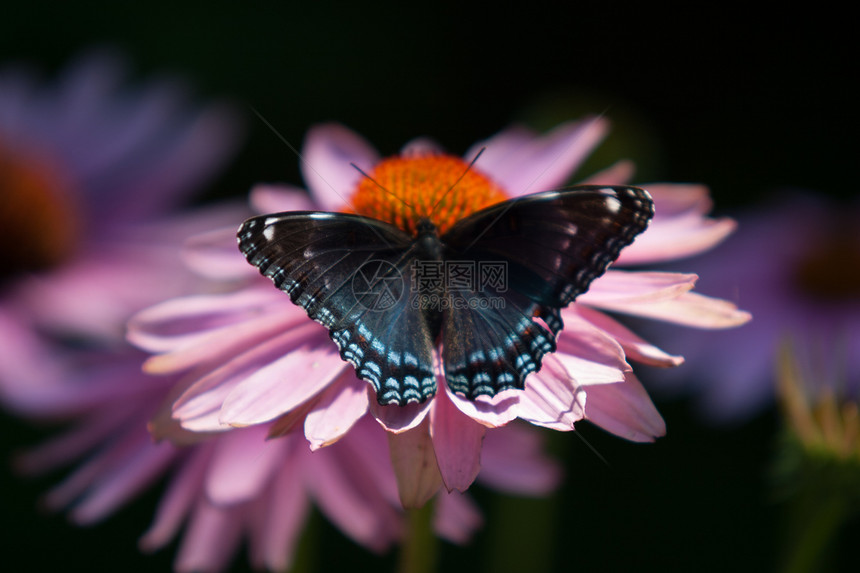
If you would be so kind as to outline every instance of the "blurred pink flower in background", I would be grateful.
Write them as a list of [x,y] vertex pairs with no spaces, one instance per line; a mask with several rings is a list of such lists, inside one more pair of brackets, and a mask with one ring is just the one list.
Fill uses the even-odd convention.
[[666,345],[684,354],[688,361],[682,369],[653,381],[655,389],[697,392],[704,414],[714,422],[744,421],[773,404],[776,351],[784,340],[790,339],[793,346],[825,361],[837,361],[856,380],[860,371],[860,212],[855,204],[846,209],[814,196],[794,194],[741,216],[739,231],[717,250],[690,261],[687,265],[702,274],[702,291],[731,299],[752,312],[754,320],[737,331],[713,333],[706,341],[679,335],[666,329],[651,333]]
[[[441,386],[435,397],[423,404],[380,406],[370,385],[358,379],[352,367],[342,361],[326,331],[266,280],[258,277],[237,292],[191,296],[171,300],[139,313],[130,324],[129,338],[134,344],[157,355],[145,362],[147,372],[180,377],[169,412],[154,425],[155,434],[175,439],[179,427],[196,432],[219,432],[268,423],[270,436],[301,424],[313,450],[340,440],[368,412],[390,432],[391,454],[404,506],[419,506],[443,485],[450,491],[467,489],[481,468],[481,441],[516,418],[557,430],[570,430],[583,418],[632,441],[650,441],[665,432],[663,421],[626,359],[656,366],[675,366],[682,362],[635,335],[601,309],[704,328],[726,328],[745,323],[750,316],[730,303],[691,292],[697,277],[689,274],[611,270],[593,282],[591,289],[561,313],[566,326],[558,337],[558,352],[545,358],[541,372],[530,375],[524,391],[506,391],[490,399],[466,400]],[[560,186],[605,135],[607,122],[594,119],[561,126],[543,137],[521,129],[510,129],[474,146],[464,157],[473,158],[481,146],[487,149],[474,168],[513,195]],[[370,172],[381,158],[367,142],[342,126],[326,125],[310,130],[303,150],[304,175],[313,199],[300,189],[260,186],[251,194],[254,210],[260,212],[313,209],[342,210],[362,176],[349,163]],[[706,189],[699,185],[649,185],[658,211],[650,227],[620,257],[618,265],[662,262],[697,253],[718,243],[735,228],[733,221],[708,219],[710,203]],[[192,266],[220,279],[254,275],[257,271],[245,263],[235,246],[234,229],[211,234],[196,241],[187,257]],[[615,184],[626,182],[632,167],[621,163],[586,182]],[[439,151],[429,140],[415,140],[401,154],[406,158]]]
[[2,314],[42,330],[89,337],[108,336],[116,338],[130,313],[183,290],[192,276],[183,270],[175,246],[182,239],[217,222],[227,223],[225,214],[173,220],[168,216],[213,176],[236,150],[240,139],[238,116],[226,105],[189,106],[183,84],[175,79],[161,79],[136,88],[122,87],[123,67],[118,57],[103,51],[77,60],[50,86],[37,82],[33,71],[23,65],[0,70],[0,179],[4,185],[0,206],[0,236],[5,246],[0,264],[4,277]]
[[[122,59],[105,50],[77,59],[52,83],[38,83],[35,72],[23,65],[0,70],[0,237],[5,245],[0,266],[0,398],[6,407],[20,414],[51,417],[88,413],[86,404],[100,394],[120,394],[131,390],[109,380],[78,375],[80,367],[130,354],[140,357],[122,341],[127,318],[138,309],[202,283],[183,265],[179,249],[185,238],[206,228],[235,219],[235,208],[204,209],[179,215],[175,207],[188,202],[204,182],[216,174],[239,147],[241,121],[231,107],[223,104],[191,105],[178,79],[152,81],[140,87],[124,87]],[[119,360],[126,372],[135,370]]]
[[[222,570],[246,538],[254,566],[280,570],[288,566],[311,501],[348,535],[371,550],[382,551],[402,536],[402,514],[384,432],[377,424],[358,423],[348,439],[315,454],[283,425],[277,428],[280,440],[264,440],[272,428],[262,425],[225,434],[190,433],[168,419],[175,377],[146,376],[140,369],[146,355],[128,346],[122,336],[125,322],[132,312],[172,295],[233,288],[229,274],[208,266],[204,277],[190,271],[182,259],[183,244],[194,233],[227,225],[233,230],[247,214],[242,207],[226,206],[179,213],[175,209],[227,159],[238,143],[238,122],[224,106],[190,107],[182,104],[176,82],[158,82],[141,89],[120,89],[118,61],[104,54],[80,60],[53,86],[38,86],[24,70],[0,73],[0,179],[4,184],[0,215],[16,256],[3,259],[4,281],[0,309],[0,395],[4,406],[26,418],[69,423],[68,431],[17,458],[18,469],[33,475],[81,461],[66,479],[48,493],[44,501],[51,510],[69,509],[74,523],[98,523],[169,472],[168,489],[140,546],[147,551],[165,546],[187,525],[176,561],[177,571]],[[511,428],[497,439],[488,439],[481,478],[494,489],[543,496],[556,486],[559,468],[542,454],[538,436],[526,428]],[[435,509],[435,527],[440,536],[463,543],[482,520],[469,497],[442,492]],[[173,439],[154,441],[148,426],[157,432]]]

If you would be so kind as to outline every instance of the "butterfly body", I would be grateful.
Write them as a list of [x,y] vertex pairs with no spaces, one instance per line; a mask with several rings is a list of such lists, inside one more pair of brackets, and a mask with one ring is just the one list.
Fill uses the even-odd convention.
[[441,260],[443,257],[443,245],[440,239],[437,228],[429,219],[424,218],[419,220],[417,227],[416,244],[420,250],[420,257],[422,254],[425,260]]
[[431,219],[419,219],[413,235],[385,222],[352,214],[317,212],[290,212],[250,218],[238,231],[239,246],[246,258],[315,320],[326,326],[343,359],[355,367],[357,375],[374,386],[380,404],[421,403],[436,393],[437,364],[441,363],[448,388],[470,399],[524,387],[526,376],[540,369],[543,356],[555,350],[555,337],[563,326],[560,311],[588,287],[649,222],[654,206],[646,191],[633,187],[581,187],[535,194],[499,203],[460,220],[441,235]]

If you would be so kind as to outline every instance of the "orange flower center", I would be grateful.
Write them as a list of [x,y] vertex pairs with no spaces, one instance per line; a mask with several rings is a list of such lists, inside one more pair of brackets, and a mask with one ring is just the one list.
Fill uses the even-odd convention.
[[63,180],[51,163],[43,158],[11,152],[0,140],[0,244],[4,245],[0,255],[0,275],[12,275],[21,272],[42,270],[58,264],[71,254],[77,237],[78,219],[68,200],[69,194]]
[[795,284],[805,293],[820,299],[835,301],[857,301],[860,297],[860,242],[855,226],[848,221],[835,221],[827,236],[814,241],[812,247],[800,260],[794,270]]
[[414,235],[419,221],[428,218],[442,234],[459,220],[477,211],[508,198],[502,189],[479,171],[458,157],[435,154],[409,157],[399,156],[381,160],[367,176],[362,178],[352,197],[352,211],[358,214],[388,222]]

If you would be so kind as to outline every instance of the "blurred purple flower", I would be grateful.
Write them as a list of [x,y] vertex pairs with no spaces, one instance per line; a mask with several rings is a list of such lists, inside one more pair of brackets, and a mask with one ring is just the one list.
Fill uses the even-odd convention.
[[718,249],[688,263],[703,276],[700,286],[704,292],[732,299],[753,313],[755,319],[737,331],[712,333],[707,341],[681,336],[667,330],[655,333],[666,345],[684,354],[688,361],[683,368],[654,382],[655,389],[677,391],[693,389],[699,396],[704,415],[716,422],[742,421],[773,404],[776,350],[785,338],[790,338],[796,347],[829,349],[826,355],[844,354],[844,367],[856,379],[860,373],[860,234],[860,211],[855,207],[842,209],[812,196],[795,195],[739,217],[741,229]]
[[77,60],[51,86],[38,83],[33,72],[22,66],[0,70],[0,180],[4,191],[0,203],[0,236],[5,246],[0,271],[5,278],[0,312],[38,329],[77,336],[118,336],[131,312],[183,291],[192,275],[183,271],[174,245],[218,220],[210,216],[172,220],[168,216],[178,206],[186,203],[205,181],[214,175],[234,152],[240,140],[238,117],[225,105],[189,106],[180,81],[163,79],[134,89],[121,86],[122,66],[118,59],[105,51]]
[[[419,506],[444,484],[448,490],[466,490],[481,468],[481,440],[517,417],[556,430],[570,430],[583,418],[632,441],[649,441],[665,432],[662,420],[627,362],[627,358],[658,366],[676,366],[683,359],[664,353],[597,309],[602,309],[706,328],[724,328],[741,324],[750,318],[730,303],[691,293],[696,275],[612,270],[594,282],[591,289],[563,312],[565,327],[558,339],[558,352],[545,358],[542,371],[529,377],[524,391],[506,391],[490,399],[465,400],[440,384],[436,397],[422,404],[379,406],[372,391],[341,358],[326,332],[265,279],[252,280],[246,288],[225,295],[201,295],[171,300],[139,313],[130,324],[130,341],[156,355],[145,363],[148,372],[182,376],[170,414],[185,429],[197,432],[220,432],[237,427],[271,424],[271,433],[303,422],[305,435],[314,450],[338,441],[369,411],[391,433],[392,459],[405,506]],[[602,138],[608,126],[602,119],[563,125],[542,138],[522,129],[511,129],[475,146],[465,157],[474,157],[479,147],[487,148],[472,172],[516,193],[560,186]],[[343,209],[362,176],[349,165],[353,162],[369,172],[381,160],[375,150],[356,134],[335,124],[311,129],[304,148],[304,173],[313,201],[301,189],[260,186],[251,195],[256,212],[268,212],[320,208],[334,211]],[[735,228],[732,221],[707,219],[710,201],[703,186],[650,185],[658,211],[650,228],[622,254],[618,264],[665,261],[699,252],[719,242]],[[237,254],[232,229],[200,239],[188,261],[224,279],[257,273]],[[625,182],[631,168],[625,162],[587,181],[608,184]],[[418,140],[406,146],[401,158],[417,157],[437,149],[431,141]],[[178,426],[164,423],[155,433],[172,438]]]

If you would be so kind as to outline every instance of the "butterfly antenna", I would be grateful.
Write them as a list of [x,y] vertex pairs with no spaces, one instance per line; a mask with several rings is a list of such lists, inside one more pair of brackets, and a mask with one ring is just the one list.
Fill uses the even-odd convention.
[[[325,179],[322,174],[317,171],[293,145],[254,107],[250,106],[251,110],[299,159],[305,165],[327,185],[345,204],[349,203],[328,180]],[[376,230],[371,224],[367,227],[372,230],[383,243],[388,244],[387,239]],[[364,172],[359,169],[361,173],[367,176]]]
[[605,466],[610,467],[610,464],[584,436],[579,432],[574,431],[573,434],[577,436],[588,448]]
[[324,178],[322,174],[318,172],[292,144],[254,107],[250,106],[251,110],[283,143],[298,157],[302,164],[306,166],[337,195],[347,204],[346,200],[329,181]]
[[401,202],[413,211],[413,214],[415,214],[415,207],[407,202],[401,197],[399,197],[394,193],[389,190],[367,173],[354,163],[350,161],[350,165],[355,169],[363,176],[375,184],[379,189],[393,197]]
[[431,218],[437,208],[449,193],[454,190],[454,189],[472,168],[486,149],[486,147],[482,147],[463,172],[453,184],[449,188],[437,201],[433,206],[427,218]]

